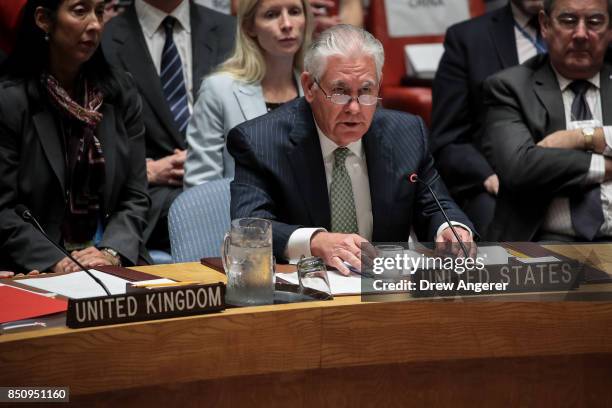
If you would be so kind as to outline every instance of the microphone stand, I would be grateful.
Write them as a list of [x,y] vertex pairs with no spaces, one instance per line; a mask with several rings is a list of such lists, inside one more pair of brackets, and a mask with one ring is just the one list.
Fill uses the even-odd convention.
[[100,279],[95,276],[88,268],[86,268],[78,261],[67,251],[50,238],[36,219],[26,207],[22,205],[18,205],[15,209],[15,212],[25,221],[31,224],[46,240],[52,244],[78,266],[87,274],[99,285],[101,286],[108,296],[112,296],[109,290]]
[[415,172],[409,176],[409,180],[412,184],[417,182],[427,187],[437,206],[439,208],[443,215],[452,232],[457,240],[462,250],[466,257],[469,258],[469,254],[465,245],[459,236],[456,230],[450,220],[446,212],[439,201],[435,193],[429,184],[419,178],[417,174]]

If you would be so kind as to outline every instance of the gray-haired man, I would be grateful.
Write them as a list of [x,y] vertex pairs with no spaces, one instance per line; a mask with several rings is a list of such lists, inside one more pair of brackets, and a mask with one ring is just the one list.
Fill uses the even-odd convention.
[[412,226],[422,241],[454,241],[453,235],[431,196],[422,185],[411,183],[407,178],[415,173],[435,190],[451,219],[462,225],[457,229],[463,240],[471,240],[471,224],[449,196],[435,169],[426,144],[427,138],[422,120],[412,115],[377,108],[379,85],[384,57],[381,43],[364,30],[347,25],[339,25],[322,32],[305,55],[305,69],[301,81],[305,96],[269,114],[238,126],[228,135],[228,147],[237,164],[232,188],[231,218],[258,217],[273,220],[273,251],[277,258],[289,260],[311,255],[320,256],[328,264],[348,274],[344,261],[360,269],[360,243],[367,241],[407,241]]

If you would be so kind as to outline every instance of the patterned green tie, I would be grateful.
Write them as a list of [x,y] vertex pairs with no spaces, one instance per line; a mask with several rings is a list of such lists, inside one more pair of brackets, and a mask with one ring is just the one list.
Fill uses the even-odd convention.
[[347,233],[358,233],[358,226],[351,180],[345,165],[345,161],[350,153],[349,149],[345,147],[339,147],[334,152],[334,161],[330,191],[331,215],[331,228],[332,232]]

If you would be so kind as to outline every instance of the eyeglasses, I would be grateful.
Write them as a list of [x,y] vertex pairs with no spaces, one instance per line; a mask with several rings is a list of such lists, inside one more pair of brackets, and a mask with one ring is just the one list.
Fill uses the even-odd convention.
[[336,94],[328,95],[317,80],[313,81],[315,82],[319,88],[324,93],[325,97],[333,103],[339,105],[346,105],[355,100],[360,104],[364,106],[369,106],[376,105],[382,98],[375,96],[377,95],[365,94],[359,95],[356,97],[346,94]]
[[608,17],[604,14],[596,14],[583,17],[570,13],[563,13],[555,17],[555,19],[560,26],[564,29],[571,31],[575,30],[578,26],[581,20],[583,19],[587,30],[595,32],[601,32],[606,30],[608,26]]

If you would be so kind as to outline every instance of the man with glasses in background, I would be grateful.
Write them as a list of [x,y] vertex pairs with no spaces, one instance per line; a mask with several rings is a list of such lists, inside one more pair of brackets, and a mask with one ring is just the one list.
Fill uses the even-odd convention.
[[412,227],[422,241],[453,242],[455,238],[425,185],[410,183],[410,175],[415,174],[435,191],[462,240],[471,242],[471,223],[451,199],[436,171],[427,146],[427,137],[422,119],[408,114],[377,108],[384,53],[381,43],[364,30],[348,25],[337,25],[323,32],[306,52],[301,82],[305,97],[289,103],[269,114],[244,123],[233,129],[228,136],[228,148],[236,163],[235,177],[231,187],[231,218],[256,217],[273,220],[273,250],[277,259],[293,260],[312,255],[321,257],[325,262],[345,274],[350,273],[347,264],[360,269],[360,244],[364,242],[407,242]]
[[432,113],[430,141],[430,148],[436,161],[437,168],[453,197],[472,221],[478,233],[485,238],[493,218],[499,183],[498,177],[484,156],[478,143],[483,127],[486,110],[483,101],[483,83],[488,77],[505,69],[522,63],[536,55],[547,51],[540,34],[538,18],[544,0],[510,0],[505,7],[475,18],[458,23],[448,28],[444,40],[444,53],[439,64],[432,87]]
[[542,35],[548,46],[548,54],[536,57],[519,66],[507,70],[492,77],[485,82],[485,102],[488,107],[483,143],[485,153],[500,179],[500,189],[490,239],[512,241],[586,241],[609,240],[612,236],[612,159],[612,67],[603,61],[609,43],[611,0],[545,0],[540,16]]

